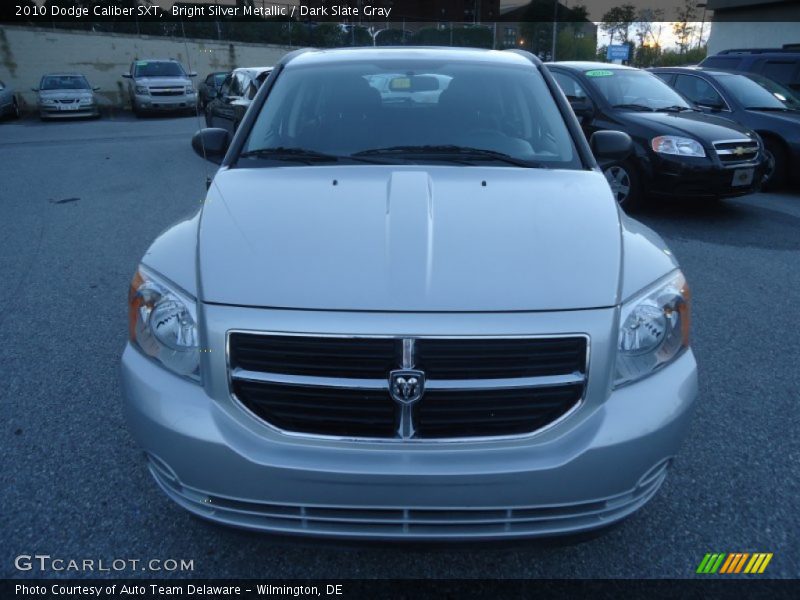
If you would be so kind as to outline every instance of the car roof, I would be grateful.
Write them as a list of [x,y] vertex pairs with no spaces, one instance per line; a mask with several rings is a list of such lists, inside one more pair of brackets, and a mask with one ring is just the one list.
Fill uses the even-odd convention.
[[344,62],[370,60],[374,61],[389,60],[421,60],[433,58],[453,61],[476,62],[487,62],[503,64],[531,65],[539,60],[519,52],[472,48],[432,47],[402,47],[373,47],[352,48],[322,49],[310,49],[298,53],[288,61],[287,66],[337,63]]
[[233,70],[233,72],[243,72],[251,74],[259,75],[265,72],[271,71],[275,67],[270,66],[266,67],[240,67]]
[[755,75],[759,74],[745,71],[721,69],[717,67],[686,66],[684,67],[654,67],[648,70],[655,72],[700,72],[715,76],[719,76],[740,75],[744,76]]
[[85,75],[81,73],[75,72],[54,72],[52,73],[47,73],[41,76],[44,77],[57,77],[72,76],[85,77]]
[[613,70],[639,70],[635,68],[614,63],[607,63],[596,61],[559,61],[555,62],[549,62],[545,64],[549,66],[563,67],[571,70],[580,71],[596,69]]

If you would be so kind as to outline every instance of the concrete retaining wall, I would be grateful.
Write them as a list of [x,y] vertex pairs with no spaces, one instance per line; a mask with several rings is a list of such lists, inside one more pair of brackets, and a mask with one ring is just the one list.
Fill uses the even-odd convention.
[[238,42],[231,43],[208,40],[172,38],[58,30],[42,28],[0,26],[0,79],[15,89],[24,109],[31,110],[35,104],[35,95],[30,89],[38,85],[41,76],[46,73],[63,71],[84,73],[91,85],[102,88],[98,93],[99,101],[107,107],[129,107],[121,74],[127,70],[132,60],[148,58],[173,58],[181,61],[185,68],[197,72],[196,84],[210,72],[229,70],[236,67],[273,65],[291,48]]

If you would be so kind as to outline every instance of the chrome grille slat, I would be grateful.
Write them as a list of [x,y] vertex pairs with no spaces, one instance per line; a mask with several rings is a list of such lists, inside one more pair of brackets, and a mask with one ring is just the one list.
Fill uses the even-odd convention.
[[[587,335],[488,337],[438,337],[348,336],[231,331],[228,336],[229,381],[233,397],[253,415],[271,427],[289,435],[387,441],[469,440],[526,436],[552,425],[576,409],[582,400],[587,384],[589,340]],[[417,369],[425,374],[423,397],[412,406],[394,402],[388,374],[396,369]]]
[[751,162],[756,158],[760,150],[760,146],[757,140],[746,138],[731,140],[721,140],[713,142],[714,149],[723,164],[734,164]]

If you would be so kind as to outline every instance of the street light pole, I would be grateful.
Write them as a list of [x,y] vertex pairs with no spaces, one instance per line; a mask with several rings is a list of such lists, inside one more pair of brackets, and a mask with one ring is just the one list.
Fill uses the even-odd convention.
[[700,48],[702,44],[703,34],[704,28],[704,24],[706,16],[707,2],[700,2],[696,4],[697,8],[702,8],[703,10],[699,38],[697,48]]
[[557,22],[558,4],[559,6],[558,0],[554,0],[553,21],[552,43],[551,52],[551,61],[555,61],[556,59],[557,30]]

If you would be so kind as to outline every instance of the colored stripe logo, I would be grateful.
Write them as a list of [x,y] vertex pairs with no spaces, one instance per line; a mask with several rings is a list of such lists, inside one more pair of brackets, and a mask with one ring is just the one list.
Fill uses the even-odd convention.
[[767,566],[773,557],[773,553],[707,553],[697,568],[696,573],[701,574],[759,574],[764,573]]

